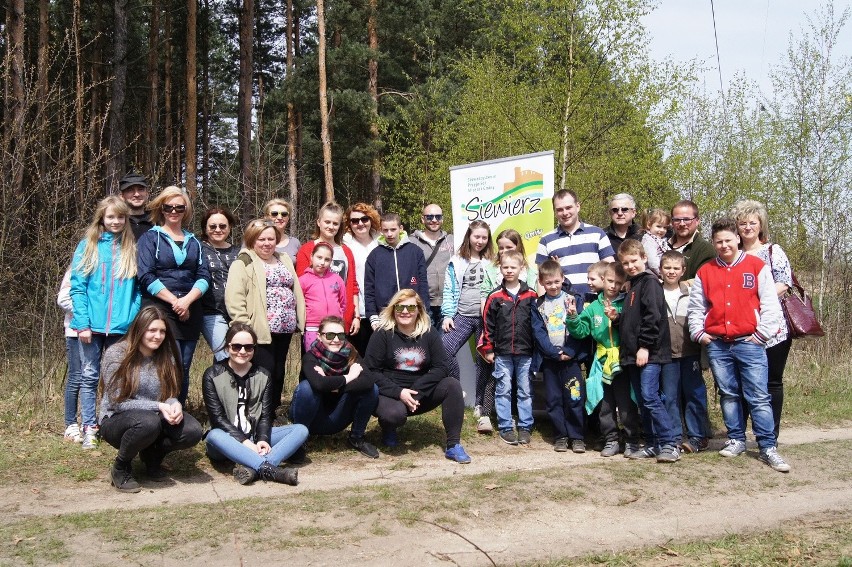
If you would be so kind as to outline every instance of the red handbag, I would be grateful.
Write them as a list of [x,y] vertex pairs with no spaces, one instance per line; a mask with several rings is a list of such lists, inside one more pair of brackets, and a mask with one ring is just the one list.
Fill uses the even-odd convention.
[[[821,337],[825,334],[818,320],[810,297],[798,281],[791,267],[792,284],[784,295],[779,298],[788,329],[788,335],[795,339],[809,336]],[[770,269],[772,264],[772,245],[769,246]]]

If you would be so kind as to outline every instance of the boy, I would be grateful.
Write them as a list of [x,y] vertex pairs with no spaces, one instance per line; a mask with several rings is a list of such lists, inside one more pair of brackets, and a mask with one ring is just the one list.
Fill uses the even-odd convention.
[[746,451],[742,398],[746,401],[752,419],[753,429],[760,451],[759,459],[778,472],[789,472],[790,467],[777,452],[773,416],[767,387],[768,373],[765,343],[780,328],[782,313],[770,268],[761,260],[740,250],[736,221],[723,217],[712,224],[712,241],[717,257],[701,266],[691,287],[688,311],[689,330],[694,341],[706,346],[711,368],[720,392],[720,404],[729,439],[719,454],[733,459]]
[[[533,351],[532,312],[537,294],[518,278],[525,261],[518,250],[508,250],[501,253],[500,268],[503,279],[502,284],[487,296],[484,308],[484,331],[480,353],[489,364],[493,362],[496,385],[495,403],[501,439],[510,445],[529,444],[533,424],[532,405],[529,373]],[[518,416],[518,431],[513,430],[511,406],[511,387],[515,378]]]
[[616,411],[625,431],[626,439],[625,457],[639,450],[639,420],[638,409],[631,397],[629,377],[619,367],[620,350],[618,329],[606,314],[609,309],[619,314],[622,310],[624,296],[621,291],[627,276],[619,263],[609,263],[606,268],[604,279],[605,288],[598,297],[579,314],[574,306],[569,306],[568,329],[572,337],[583,338],[592,335],[597,345],[595,357],[587,382],[587,412],[591,413],[600,400],[600,428],[605,444],[600,454],[604,457],[612,457],[620,452],[619,434]]
[[398,290],[409,288],[414,289],[426,305],[430,305],[425,259],[422,251],[409,241],[398,214],[394,213],[387,213],[381,216],[381,235],[378,239],[379,245],[370,252],[365,263],[365,316],[369,319],[374,330],[379,326],[379,314]]
[[[707,394],[700,363],[700,346],[690,338],[687,322],[687,310],[689,295],[689,287],[679,282],[685,273],[685,259],[679,251],[669,250],[662,254],[660,263],[671,343],[672,361],[662,366],[661,379],[665,406],[670,417],[676,441],[685,453],[694,453],[706,450],[709,436],[709,420],[707,406]],[[681,406],[685,409],[686,437],[681,423]]]
[[566,452],[570,441],[573,453],[585,453],[585,385],[579,363],[587,357],[590,345],[566,334],[566,321],[570,304],[576,314],[577,302],[582,310],[583,298],[566,292],[563,288],[563,276],[561,266],[556,260],[548,259],[539,266],[539,282],[546,292],[536,300],[532,315],[535,350],[531,367],[532,373],[539,370],[543,373],[546,401],[546,411],[552,422],[555,434],[554,451]]
[[666,323],[665,304],[662,287],[656,276],[646,270],[647,255],[640,241],[626,240],[619,248],[618,257],[629,279],[630,288],[625,297],[622,311],[619,316],[611,306],[608,310],[608,315],[619,320],[620,341],[620,362],[628,376],[634,392],[640,392],[640,409],[646,441],[645,450],[626,452],[628,458],[656,458],[659,463],[671,463],[680,460],[680,452],[675,440],[670,418],[660,398],[660,375],[662,365],[671,362],[671,349],[669,329]]

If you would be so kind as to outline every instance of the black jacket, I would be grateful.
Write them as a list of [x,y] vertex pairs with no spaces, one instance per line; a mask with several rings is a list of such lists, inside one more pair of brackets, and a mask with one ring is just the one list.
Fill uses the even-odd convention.
[[534,350],[534,340],[532,322],[532,311],[535,307],[537,296],[536,292],[530,289],[525,282],[521,282],[517,297],[513,299],[503,284],[489,294],[486,300],[484,310],[484,327],[483,344],[479,351],[485,354],[492,352],[496,355],[532,355]]
[[376,383],[376,374],[369,370],[359,355],[355,361],[363,367],[361,374],[347,384],[345,376],[341,375],[322,375],[315,369],[320,365],[315,355],[309,351],[302,355],[302,365],[299,380],[307,380],[314,392],[323,394],[337,391],[338,393],[367,391]]
[[622,311],[618,320],[620,337],[620,364],[625,365],[636,365],[636,355],[639,348],[646,348],[649,352],[648,362],[662,364],[671,362],[671,348],[666,306],[662,286],[654,274],[646,271],[630,278],[630,289],[625,295]]
[[253,442],[265,441],[269,443],[274,410],[271,392],[271,381],[266,370],[254,364],[244,378],[235,374],[226,361],[215,364],[206,370],[203,376],[202,391],[210,422],[212,428],[222,429],[240,442],[250,438],[245,433],[234,425],[234,417],[237,411],[237,385],[245,383],[248,387],[247,396],[248,400],[246,411],[248,420],[252,425]]
[[418,391],[414,399],[420,399],[430,394],[434,389],[449,373],[445,350],[440,335],[433,327],[425,334],[415,339],[394,330],[377,330],[370,338],[365,357],[366,367],[373,372],[381,395],[398,400],[403,387]]

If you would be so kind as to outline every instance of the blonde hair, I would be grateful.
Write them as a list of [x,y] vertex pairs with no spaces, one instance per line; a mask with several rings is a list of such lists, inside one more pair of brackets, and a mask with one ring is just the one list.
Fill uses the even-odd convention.
[[272,206],[280,206],[285,208],[288,213],[286,228],[285,233],[289,233],[290,225],[292,221],[293,211],[292,207],[289,202],[281,198],[273,198],[266,203],[263,209],[264,216],[269,217]]
[[649,230],[651,224],[656,223],[666,226],[671,223],[671,216],[668,211],[660,208],[654,208],[643,212],[641,217],[642,229]]
[[735,203],[730,212],[730,216],[738,223],[745,220],[748,216],[756,216],[760,224],[760,229],[758,233],[758,239],[761,243],[765,243],[769,241],[768,226],[768,213],[766,208],[761,202],[754,200],[740,200]]
[[278,227],[273,222],[266,219],[256,219],[249,222],[244,231],[243,236],[244,244],[247,249],[253,249],[256,242],[262,232],[270,228],[274,231],[277,243],[281,238],[281,233]]
[[417,338],[423,335],[429,331],[431,326],[431,321],[424,304],[418,293],[412,289],[402,289],[395,294],[391,299],[389,303],[380,313],[379,329],[384,330],[394,330],[396,327],[396,320],[394,316],[395,306],[404,301],[415,298],[418,309],[418,313],[414,332],[409,335],[413,338]]
[[115,213],[125,217],[125,226],[116,238],[120,243],[118,257],[112,259],[115,266],[113,272],[114,276],[123,279],[135,278],[137,271],[136,254],[136,246],[129,219],[130,211],[128,205],[120,198],[116,196],[109,196],[99,202],[92,221],[86,230],[84,238],[85,246],[77,270],[84,275],[89,275],[95,272],[99,263],[98,242],[105,229],[103,223],[104,218],[108,209],[112,208]]
[[345,232],[343,225],[344,210],[342,206],[335,202],[329,201],[321,206],[317,214],[314,231],[310,239],[316,239],[320,238],[320,230],[318,224],[324,213],[336,214],[340,216],[341,225],[334,237],[334,241],[338,245],[342,243],[342,238]]
[[165,217],[162,211],[162,206],[168,201],[176,197],[181,197],[184,202],[186,209],[181,221],[182,227],[186,228],[190,225],[193,214],[193,207],[188,197],[182,189],[176,186],[168,186],[148,204],[148,209],[151,213],[151,220],[156,225],[163,225],[165,221]]

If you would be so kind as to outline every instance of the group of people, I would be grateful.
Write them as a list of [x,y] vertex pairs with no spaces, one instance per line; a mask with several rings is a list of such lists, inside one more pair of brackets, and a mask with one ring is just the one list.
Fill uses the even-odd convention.
[[[521,235],[510,228],[493,237],[486,222],[471,222],[458,249],[444,229],[442,208],[431,203],[422,210],[423,229],[407,235],[399,216],[359,202],[345,210],[333,201],[319,208],[313,234],[303,245],[289,230],[291,205],[275,198],[243,230],[241,245],[230,241],[236,218],[223,206],[205,211],[200,238],[189,231],[193,205],[180,187],[166,187],[151,201],[145,177],[130,173],[121,180],[119,194],[101,200],[60,287],[59,304],[65,309],[68,368],[65,403],[65,439],[93,449],[101,438],[118,449],[110,480],[119,491],[140,491],[130,463],[138,455],[150,480],[164,479],[164,455],[204,440],[211,459],[234,461],[234,478],[244,485],[258,479],[297,484],[298,470],[280,464],[300,461],[308,435],[336,434],[349,428],[348,444],[363,455],[378,459],[380,450],[364,438],[370,417],[377,416],[384,447],[395,447],[406,418],[441,407],[448,459],[463,464],[471,460],[460,442],[464,403],[456,354],[471,337],[477,339],[475,410],[478,431],[490,434],[495,411],[500,438],[511,444],[528,444],[533,423],[529,372],[544,374],[547,412],[554,426],[556,451],[585,451],[586,416],[598,411],[606,457],[621,452],[619,421],[625,432],[624,456],[676,462],[681,451],[703,451],[710,433],[698,345],[704,343],[722,396],[723,414],[730,438],[721,454],[734,457],[744,451],[745,418],[751,416],[763,459],[777,470],[790,470],[774,449],[784,392],[781,378],[789,347],[776,295],[791,285],[789,264],[781,248],[767,243],[766,211],[758,202],[742,202],[731,225],[713,225],[713,245],[700,238],[697,206],[686,200],[671,211],[650,210],[641,229],[635,226],[636,203],[626,193],[611,199],[612,225],[605,231],[580,221],[577,195],[563,190],[552,199],[558,227],[541,238],[534,265],[528,265]],[[213,365],[204,372],[201,388],[211,427],[207,432],[185,409],[192,359],[201,334],[214,352]],[[286,361],[293,333],[301,333],[301,374],[289,407],[290,426],[272,427],[282,399]],[[760,363],[769,356],[769,388]],[[104,392],[96,413],[99,380]]]

